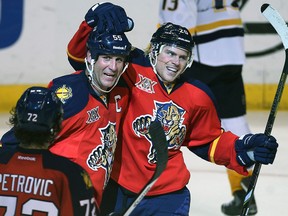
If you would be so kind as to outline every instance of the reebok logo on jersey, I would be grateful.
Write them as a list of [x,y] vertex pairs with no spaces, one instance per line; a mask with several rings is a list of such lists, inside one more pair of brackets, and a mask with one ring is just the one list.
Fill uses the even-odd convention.
[[126,50],[126,46],[113,46],[113,49],[122,50]]
[[23,156],[19,155],[18,158],[20,160],[34,161],[36,161],[36,158],[35,157]]

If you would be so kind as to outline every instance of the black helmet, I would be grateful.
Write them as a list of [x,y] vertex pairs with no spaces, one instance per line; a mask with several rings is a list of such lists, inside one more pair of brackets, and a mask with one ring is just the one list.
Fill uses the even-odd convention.
[[192,50],[194,46],[194,42],[190,33],[187,28],[169,22],[164,24],[160,27],[157,30],[152,36],[152,37],[150,41],[153,47],[158,47],[159,50],[162,45],[174,45],[183,49],[187,51],[191,54],[192,54]]
[[127,56],[130,54],[131,48],[132,47],[125,34],[124,33],[118,34],[114,34],[107,32],[99,33],[95,27],[92,32],[90,34],[87,41],[86,45],[91,54],[91,58],[96,60],[97,59],[99,55],[111,54],[112,55],[120,55]]
[[40,132],[48,132],[56,126],[59,122],[62,116],[63,112],[62,105],[60,101],[56,95],[52,90],[42,87],[31,87],[26,90],[22,95],[18,101],[16,105],[15,112],[17,116],[17,120],[16,124],[18,129],[27,131]]

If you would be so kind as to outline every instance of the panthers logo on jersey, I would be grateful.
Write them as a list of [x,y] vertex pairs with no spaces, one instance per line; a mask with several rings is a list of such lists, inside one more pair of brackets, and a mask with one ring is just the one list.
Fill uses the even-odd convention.
[[156,109],[155,110],[154,109],[156,118],[161,122],[167,138],[169,144],[168,148],[173,149],[177,149],[181,146],[183,141],[186,134],[186,127],[187,126],[183,125],[185,110],[177,105],[171,101],[166,103],[155,102]]
[[152,145],[151,139],[149,133],[148,134],[150,124],[153,119],[158,119],[161,123],[165,132],[167,141],[169,142],[168,149],[179,149],[183,143],[186,133],[186,127],[187,126],[183,125],[185,110],[177,105],[172,101],[166,102],[162,102],[154,101],[155,107],[153,112],[153,116],[149,115],[145,115],[137,117],[133,122],[133,130],[137,136],[145,136],[149,140],[151,144],[149,152],[147,156],[149,163],[156,163],[156,153],[154,148]]
[[102,136],[101,138],[102,144],[100,144],[92,151],[87,159],[87,164],[89,168],[95,171],[96,171],[100,168],[104,169],[106,172],[106,174],[104,186],[105,187],[109,179],[114,159],[114,154],[116,146],[117,140],[116,128],[116,124],[114,123],[109,122],[109,124],[104,128],[99,129],[101,132]]

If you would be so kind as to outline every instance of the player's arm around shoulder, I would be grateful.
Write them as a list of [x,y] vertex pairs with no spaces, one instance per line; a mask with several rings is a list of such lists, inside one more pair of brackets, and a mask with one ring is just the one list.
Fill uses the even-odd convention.
[[68,59],[72,67],[76,70],[84,69],[85,68],[85,64],[84,60],[86,56],[86,43],[89,35],[92,30],[92,26],[91,28],[84,20],[80,25],[78,29],[69,42],[67,48],[67,53]]

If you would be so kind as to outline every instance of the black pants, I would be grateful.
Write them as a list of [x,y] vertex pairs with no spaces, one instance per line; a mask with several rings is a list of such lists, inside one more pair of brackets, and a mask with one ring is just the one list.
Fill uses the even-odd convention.
[[193,78],[199,80],[207,85],[211,90],[215,96],[217,102],[218,108],[217,106],[219,117],[222,118],[231,118],[241,116],[246,114],[246,103],[244,87],[242,76],[242,65],[231,65],[216,67],[207,66],[197,62],[193,62],[192,66],[185,71],[181,76],[185,77],[186,79]]

